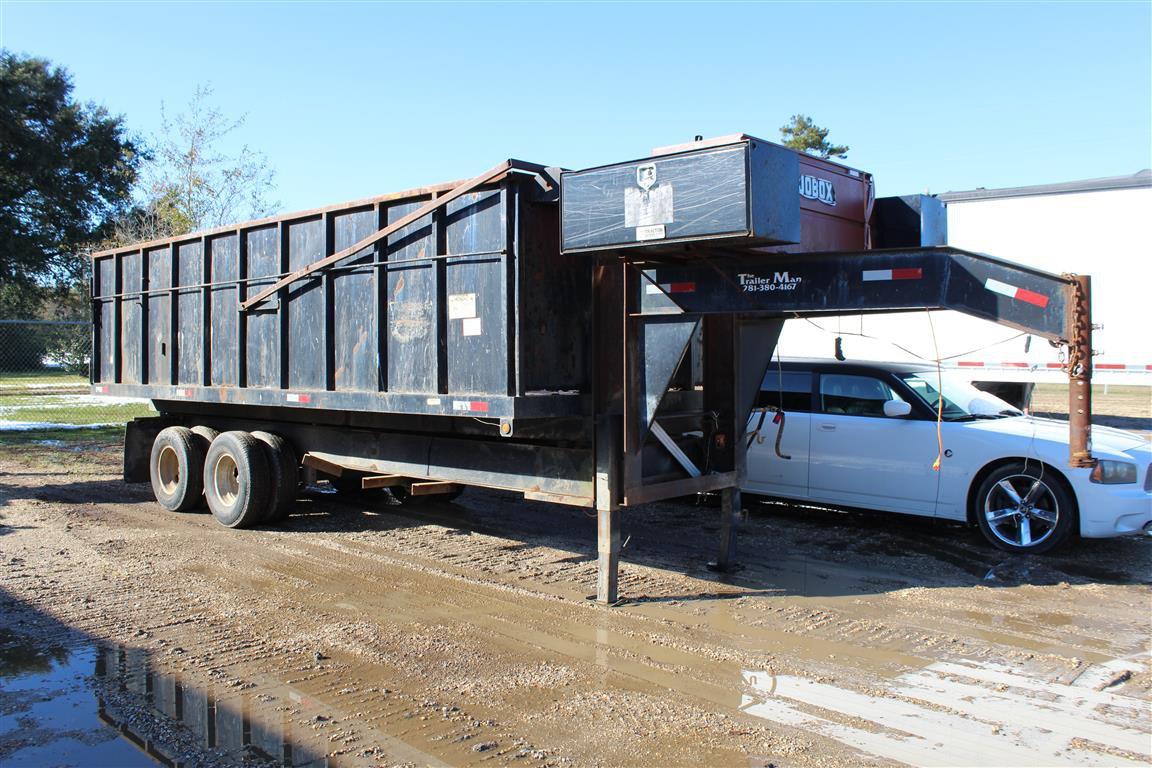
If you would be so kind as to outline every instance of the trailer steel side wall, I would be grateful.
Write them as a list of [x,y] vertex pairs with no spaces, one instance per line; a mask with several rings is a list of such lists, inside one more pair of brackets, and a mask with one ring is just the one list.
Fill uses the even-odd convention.
[[586,347],[590,284],[584,267],[558,254],[558,214],[553,197],[535,176],[515,174],[458,198],[364,251],[279,289],[270,300],[245,312],[238,305],[280,278],[354,244],[423,205],[444,189],[422,190],[96,254],[92,285],[96,328],[93,382],[109,391],[174,401],[280,405],[291,408],[436,415],[469,414],[499,418],[561,416],[582,413],[581,394],[588,394]]

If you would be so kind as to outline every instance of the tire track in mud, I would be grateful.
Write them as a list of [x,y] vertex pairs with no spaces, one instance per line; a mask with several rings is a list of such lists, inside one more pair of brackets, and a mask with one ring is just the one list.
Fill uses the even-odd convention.
[[[228,619],[233,612],[216,607],[215,616],[198,621],[194,650],[183,652],[179,659],[179,668],[186,674],[200,672],[212,677],[221,677],[230,674],[229,666],[242,662],[251,667],[250,655],[244,647],[236,652],[243,629]],[[290,681],[293,686],[320,696],[327,695],[343,686],[338,680],[326,686],[323,674],[289,675],[296,669],[291,665],[268,669],[272,674]],[[321,553],[321,557],[307,558],[308,564],[300,569],[301,546],[297,544],[291,548],[289,560],[296,559],[296,572],[303,572],[304,580],[325,591],[326,560],[331,560],[327,553]],[[106,624],[96,621],[87,610],[65,610],[59,615],[66,621],[107,635],[126,634],[128,628],[122,620]],[[139,614],[147,616],[164,615],[181,604],[160,593],[141,600],[135,606]],[[207,578],[206,569],[182,573],[185,591],[200,592],[222,582],[218,577]],[[174,640],[157,639],[160,644],[172,648],[172,643],[181,642],[190,646],[187,622],[152,622],[153,631],[163,623],[178,630]],[[390,728],[413,717],[411,706],[389,709],[383,719],[383,725]],[[523,744],[527,747],[526,740],[510,737],[502,743]],[[465,752],[456,762],[467,763],[476,758]],[[419,730],[430,737],[443,735],[428,732],[429,726],[423,724]],[[182,524],[182,520],[169,518],[160,524]],[[231,553],[245,560],[249,553]],[[490,750],[486,748],[483,754],[486,759]],[[102,552],[100,547],[92,547],[98,553]],[[314,546],[306,542],[304,549]],[[529,750],[529,757],[538,751]],[[489,742],[477,741],[478,746]],[[245,546],[253,541],[245,539]],[[305,634],[306,641],[312,639]],[[471,733],[461,735],[471,737]],[[501,751],[492,754],[505,754]]]

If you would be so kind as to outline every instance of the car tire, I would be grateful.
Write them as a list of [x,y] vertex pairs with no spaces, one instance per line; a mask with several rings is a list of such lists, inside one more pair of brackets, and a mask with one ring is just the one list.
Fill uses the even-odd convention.
[[205,460],[203,480],[204,494],[211,512],[218,522],[230,528],[249,527],[265,519],[271,494],[271,477],[263,444],[249,433],[238,431],[223,432],[213,441]]
[[200,439],[187,427],[174,426],[163,429],[153,443],[150,456],[150,480],[157,502],[167,510],[183,512],[193,509],[201,503],[203,496],[203,470],[206,451]]
[[996,468],[984,478],[973,497],[973,515],[984,537],[998,549],[1020,554],[1042,554],[1065,544],[1076,530],[1078,517],[1075,499],[1066,482],[1058,472],[1037,462],[1016,462]]
[[296,451],[286,440],[278,435],[261,431],[253,431],[252,436],[263,446],[271,477],[271,493],[267,508],[266,522],[280,522],[289,516],[295,505],[297,491],[299,483],[299,464]]

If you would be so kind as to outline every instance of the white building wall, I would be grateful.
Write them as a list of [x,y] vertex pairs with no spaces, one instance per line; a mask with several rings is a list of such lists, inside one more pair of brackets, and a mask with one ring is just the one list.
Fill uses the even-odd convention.
[[[1094,334],[1096,378],[1103,382],[1152,383],[1152,313],[1152,187],[960,201],[948,203],[948,244],[954,247],[986,253],[1054,273],[1074,272],[1093,276],[1093,322],[1104,326]],[[827,318],[816,321],[823,331],[803,320],[788,321],[780,343],[781,355],[832,357],[835,336],[841,335],[846,356],[858,359],[935,359],[938,355],[954,365],[984,363],[979,379],[1022,379],[1019,363],[1027,363],[1033,380],[1065,381],[1058,371],[1048,371],[1047,364],[1059,361],[1058,353],[1044,340],[1020,336],[1013,329],[949,311],[917,313]],[[1099,366],[1126,365],[1124,372]]]

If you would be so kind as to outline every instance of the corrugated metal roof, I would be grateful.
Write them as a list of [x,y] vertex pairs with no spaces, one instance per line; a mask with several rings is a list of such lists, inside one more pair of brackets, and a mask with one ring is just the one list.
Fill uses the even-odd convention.
[[1001,198],[1075,193],[1152,187],[1152,170],[1145,169],[1131,175],[1108,177],[1048,184],[996,189],[979,188],[974,190],[945,192],[937,195],[940,200],[947,202],[957,202]]

